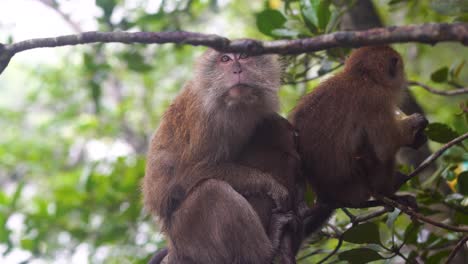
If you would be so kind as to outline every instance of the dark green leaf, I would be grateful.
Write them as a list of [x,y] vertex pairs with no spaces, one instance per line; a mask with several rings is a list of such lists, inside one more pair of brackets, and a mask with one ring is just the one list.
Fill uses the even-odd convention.
[[447,125],[442,123],[432,123],[427,126],[425,133],[428,137],[431,140],[440,143],[446,143],[450,141],[459,136],[457,132],[456,132],[451,128]]
[[449,71],[448,67],[445,66],[437,70],[431,74],[431,80],[438,83],[441,83],[446,81],[448,77],[448,73]]
[[460,22],[467,23],[468,21],[468,14],[463,14],[461,15],[456,17],[453,21],[454,22]]
[[273,31],[273,30],[282,28],[283,26],[286,21],[286,19],[280,11],[272,9],[266,9],[256,15],[256,24],[259,31],[266,35],[270,36],[274,36]]
[[466,196],[468,196],[468,171],[465,171],[458,175],[457,186],[457,188],[458,192]]
[[364,248],[356,248],[358,249],[354,249],[343,252],[338,255],[338,258],[341,260],[347,261],[350,263],[355,264],[359,264],[366,263],[377,260],[383,259],[383,257],[373,250],[372,249]]
[[392,0],[387,4],[392,5],[394,5],[402,2],[406,2],[408,0]]
[[116,5],[116,0],[96,0],[96,5],[100,7],[103,11],[106,18],[110,19],[110,15],[111,16]]
[[429,264],[436,264],[443,263],[443,260],[448,257],[449,253],[450,255],[450,250],[445,250],[438,252],[434,254],[427,258],[426,262],[424,263]]
[[388,218],[387,219],[386,224],[388,227],[388,228],[392,229],[395,221],[398,217],[401,211],[399,209],[395,208],[396,209],[392,212],[388,214]]
[[461,14],[467,12],[468,12],[468,1],[464,0],[443,0],[445,1],[437,0],[432,0],[431,3],[430,7],[435,11],[443,15],[454,15]]
[[380,244],[380,235],[378,227],[375,223],[368,222],[370,223],[366,223],[355,226],[348,230],[343,234],[343,239],[348,242],[359,244],[370,243]]
[[311,28],[313,32],[315,28],[319,28],[323,31],[326,27],[329,21],[331,16],[330,5],[331,2],[327,0],[301,0],[301,12],[303,17],[307,24],[313,25]]
[[417,242],[417,236],[419,232],[419,228],[421,227],[421,224],[415,224],[415,222],[412,222],[406,229],[404,235],[404,239],[408,244],[419,245]]
[[15,209],[17,205],[19,199],[22,193],[22,191],[24,186],[24,182],[20,182],[17,186],[15,191],[12,197],[10,204],[10,208]]

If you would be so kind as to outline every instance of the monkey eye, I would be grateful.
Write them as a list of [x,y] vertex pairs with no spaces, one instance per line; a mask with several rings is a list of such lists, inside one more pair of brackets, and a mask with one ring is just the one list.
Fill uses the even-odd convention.
[[220,59],[220,61],[224,63],[229,61],[232,59],[227,55],[222,55]]
[[239,55],[239,59],[247,59],[249,57],[246,53],[242,53]]

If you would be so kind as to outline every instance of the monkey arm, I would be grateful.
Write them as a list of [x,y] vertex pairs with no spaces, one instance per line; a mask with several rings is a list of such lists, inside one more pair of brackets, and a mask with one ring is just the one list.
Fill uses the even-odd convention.
[[190,189],[201,181],[212,178],[220,179],[228,183],[238,192],[243,195],[249,195],[259,193],[265,193],[273,200],[278,210],[284,210],[289,209],[290,205],[289,193],[287,189],[276,181],[271,175],[249,167],[227,162],[223,163],[218,163],[214,165],[202,162],[198,164],[191,170],[190,174],[185,176],[189,179],[183,181],[182,184],[185,190],[190,191]]
[[249,167],[243,166],[233,163],[223,163],[213,164],[201,162],[192,166],[187,166],[187,169],[178,174],[174,182],[169,186],[168,191],[167,203],[166,208],[169,210],[166,215],[169,216],[178,206],[183,200],[197,185],[206,180],[214,178],[225,181],[230,184],[233,189],[243,195],[249,195],[259,193],[265,193],[272,199],[276,206],[275,210],[282,211],[288,211],[290,208],[290,201],[289,194],[286,188],[275,180],[270,175]]

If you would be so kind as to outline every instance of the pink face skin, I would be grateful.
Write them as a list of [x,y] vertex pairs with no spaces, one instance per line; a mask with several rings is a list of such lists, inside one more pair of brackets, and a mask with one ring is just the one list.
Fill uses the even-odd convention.
[[249,100],[249,97],[252,97],[252,87],[247,86],[248,81],[246,77],[245,69],[249,61],[249,56],[241,53],[242,54],[222,54],[219,58],[218,65],[224,72],[228,74],[228,83],[230,87],[226,95],[226,103],[229,105],[236,104],[240,100]]
[[200,81],[197,84],[204,106],[207,111],[232,110],[236,113],[240,113],[239,108],[243,111],[260,111],[266,109],[277,109],[277,92],[280,86],[281,66],[276,55],[267,55],[251,56],[241,53],[223,53],[210,49],[203,54],[198,63],[196,69],[196,79]]

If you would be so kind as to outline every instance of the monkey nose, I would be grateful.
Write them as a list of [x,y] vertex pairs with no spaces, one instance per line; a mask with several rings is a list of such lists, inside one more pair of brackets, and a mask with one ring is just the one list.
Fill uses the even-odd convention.
[[238,74],[242,73],[242,69],[240,65],[241,64],[236,63],[238,64],[233,65],[233,72],[234,74]]

